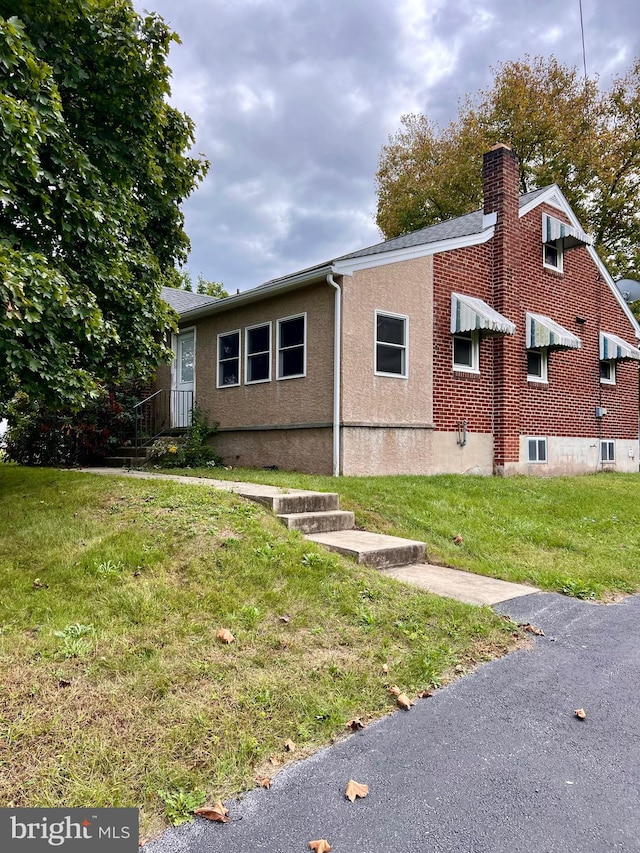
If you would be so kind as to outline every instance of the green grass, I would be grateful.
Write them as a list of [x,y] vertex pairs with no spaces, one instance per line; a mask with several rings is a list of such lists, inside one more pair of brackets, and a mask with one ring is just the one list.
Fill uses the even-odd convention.
[[[430,561],[516,582],[529,583],[541,588],[583,598],[606,599],[640,590],[640,474],[608,474],[546,479],[529,477],[495,478],[450,475],[429,477],[411,476],[357,478],[336,478],[249,469],[181,472],[185,473],[267,483],[283,486],[340,492],[342,509],[355,510],[357,525],[372,530],[426,541]],[[454,541],[459,535],[463,541],[459,545]]]
[[[194,803],[227,797],[253,786],[257,776],[272,775],[271,757],[288,760],[282,744],[290,738],[298,745],[294,758],[345,733],[345,723],[356,715],[369,720],[394,708],[388,688],[395,683],[409,693],[447,680],[458,663],[467,669],[518,644],[511,625],[484,608],[474,608],[414,590],[323,551],[286,530],[260,506],[211,489],[0,465],[0,589],[0,806],[138,806],[145,836],[187,816]],[[234,632],[235,643],[224,646],[215,636],[222,627]]]

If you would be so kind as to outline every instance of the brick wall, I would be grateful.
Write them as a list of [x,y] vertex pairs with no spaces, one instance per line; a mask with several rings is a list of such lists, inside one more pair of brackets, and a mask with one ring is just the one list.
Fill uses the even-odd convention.
[[[619,438],[638,438],[638,370],[636,362],[617,362],[615,385],[601,384],[599,376],[599,330],[614,333],[635,345],[635,331],[585,247],[565,251],[562,274],[543,267],[540,221],[544,212],[568,222],[562,212],[550,205],[540,205],[522,218],[513,219],[513,205],[517,200],[517,186],[503,218],[499,210],[495,237],[487,243],[434,256],[434,420],[436,431],[454,431],[460,421],[466,420],[469,432],[494,433],[496,441],[494,462],[497,466],[519,459],[519,435]],[[481,338],[479,376],[452,370],[452,337],[450,331],[450,298],[451,290],[481,298],[516,323],[516,335],[493,339]],[[582,350],[549,351],[547,384],[527,382],[525,312],[543,313],[582,339]],[[485,181],[492,176],[513,185],[512,176],[494,161],[488,170],[485,160]],[[489,214],[505,196],[496,191],[484,195],[490,199],[484,210]],[[602,420],[595,418],[595,406],[606,406],[608,413]]]

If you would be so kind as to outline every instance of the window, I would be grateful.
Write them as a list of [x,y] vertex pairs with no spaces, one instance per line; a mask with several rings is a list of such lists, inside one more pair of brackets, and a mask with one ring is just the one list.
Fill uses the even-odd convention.
[[218,357],[217,380],[217,387],[232,387],[240,384],[240,330],[230,332],[218,335]]
[[471,333],[469,334],[459,334],[453,336],[453,369],[468,372],[479,372],[479,338],[477,333]]
[[616,384],[615,369],[615,360],[602,360],[600,363],[600,381],[604,384]]
[[245,328],[245,384],[257,383],[270,381],[271,377],[271,323],[259,325]]
[[302,377],[306,376],[306,314],[283,319],[277,321],[278,351],[278,362],[277,379],[283,379]]
[[408,341],[408,318],[403,315],[381,313],[376,310],[375,315],[376,334],[375,339],[375,375],[393,376],[406,379],[408,375],[408,361],[407,357]]
[[547,463],[547,438],[531,437],[527,439],[527,463]]
[[615,444],[614,440],[600,440],[600,462],[605,463],[611,463],[615,462]]
[[533,349],[527,350],[527,380],[537,382],[547,382],[547,374],[548,354],[545,348]]
[[558,240],[556,241],[547,242],[543,244],[543,265],[547,268],[562,272],[563,268],[563,257],[562,242]]

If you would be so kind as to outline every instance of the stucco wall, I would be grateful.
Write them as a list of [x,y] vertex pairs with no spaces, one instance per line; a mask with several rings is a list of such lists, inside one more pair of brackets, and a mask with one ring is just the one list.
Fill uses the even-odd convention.
[[237,467],[253,467],[276,466],[283,470],[293,470],[307,473],[332,474],[332,432],[330,428],[320,429],[271,430],[250,430],[221,432],[215,435],[211,442],[222,457],[225,464]]
[[[281,296],[212,315],[197,322],[196,381],[196,401],[202,410],[222,427],[324,423],[331,421],[333,409],[333,320],[334,290],[325,284],[302,288]],[[306,377],[276,380],[277,338],[276,320],[306,312],[307,330]],[[246,385],[244,375],[245,327],[271,321],[272,329],[271,381]],[[216,361],[217,335],[241,329],[241,385],[216,388]]]
[[[397,423],[431,424],[433,419],[432,384],[432,330],[433,268],[431,256],[357,271],[343,280],[342,418],[346,424],[382,424]],[[375,310],[408,316],[408,378],[375,375]]]
[[493,475],[493,436],[489,434],[467,432],[465,446],[458,445],[458,439],[461,433],[457,431],[450,432],[438,431],[433,434],[433,463],[431,473],[436,474],[449,473],[483,475]]

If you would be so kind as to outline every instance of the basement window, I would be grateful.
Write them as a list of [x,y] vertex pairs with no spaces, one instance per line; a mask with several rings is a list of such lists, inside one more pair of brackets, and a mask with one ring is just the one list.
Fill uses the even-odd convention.
[[611,463],[615,462],[615,440],[600,440],[600,463]]
[[527,463],[547,463],[547,439],[544,437],[529,437],[527,440]]

